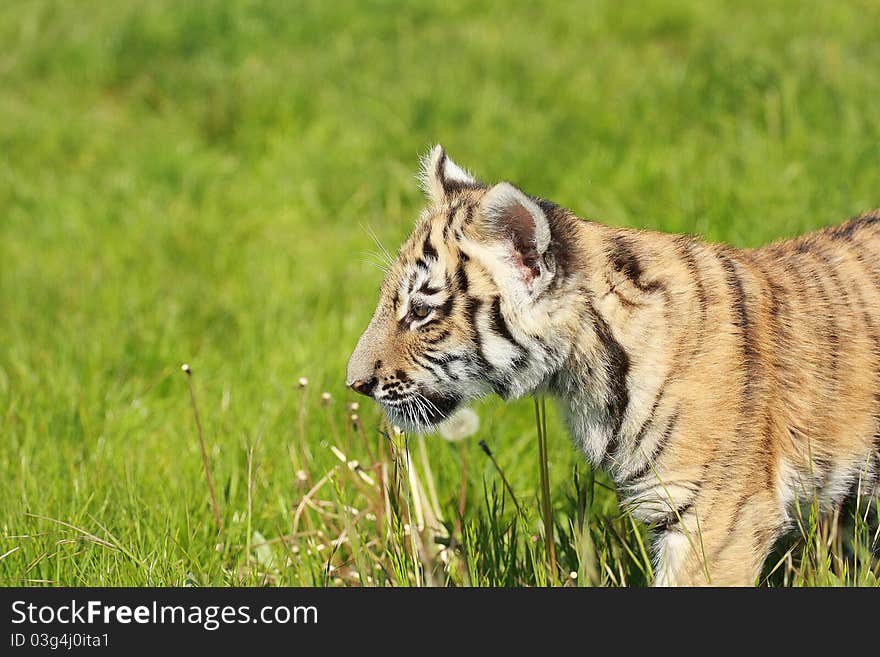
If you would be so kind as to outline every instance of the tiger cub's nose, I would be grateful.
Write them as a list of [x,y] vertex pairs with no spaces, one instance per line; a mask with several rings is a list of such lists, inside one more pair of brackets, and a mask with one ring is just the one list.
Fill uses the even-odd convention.
[[373,391],[378,383],[378,377],[372,377],[368,380],[358,379],[349,383],[349,387],[358,393],[367,396],[371,396]]

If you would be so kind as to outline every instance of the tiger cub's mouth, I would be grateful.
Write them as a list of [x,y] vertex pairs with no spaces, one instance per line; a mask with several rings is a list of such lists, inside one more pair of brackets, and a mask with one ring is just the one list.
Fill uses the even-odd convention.
[[461,398],[454,395],[425,392],[414,392],[393,401],[378,399],[379,402],[392,424],[406,431],[419,433],[430,430],[436,425],[451,416],[457,409],[461,402]]

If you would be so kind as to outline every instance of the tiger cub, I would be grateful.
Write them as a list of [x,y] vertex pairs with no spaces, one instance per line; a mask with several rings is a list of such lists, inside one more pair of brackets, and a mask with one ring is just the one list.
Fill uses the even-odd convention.
[[880,476],[880,211],[806,236],[754,249],[737,249],[684,236],[609,227],[581,219],[550,202],[526,194],[508,182],[484,185],[458,166],[437,145],[423,161],[422,177],[429,203],[383,282],[377,308],[347,364],[348,386],[378,401],[392,422],[411,431],[426,431],[470,400],[492,393],[510,400],[542,390],[557,396],[573,437],[591,462],[606,469],[616,482],[623,505],[652,527],[657,585],[754,585],[776,538],[790,525],[794,505],[815,495],[825,509],[838,505],[852,490],[873,491]]

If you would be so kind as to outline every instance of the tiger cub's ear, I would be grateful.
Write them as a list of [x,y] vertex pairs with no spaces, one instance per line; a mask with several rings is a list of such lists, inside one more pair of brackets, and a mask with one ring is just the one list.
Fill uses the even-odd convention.
[[534,279],[543,278],[548,274],[544,257],[550,242],[550,231],[547,218],[541,207],[519,189],[508,183],[502,182],[489,189],[483,198],[481,204],[481,221],[483,230],[489,239],[507,244],[510,250],[515,264],[525,282],[530,284]]
[[477,180],[454,162],[447,156],[442,146],[438,144],[421,160],[421,170],[419,176],[428,199],[435,204],[442,204],[450,194],[464,187],[476,187],[480,185]]

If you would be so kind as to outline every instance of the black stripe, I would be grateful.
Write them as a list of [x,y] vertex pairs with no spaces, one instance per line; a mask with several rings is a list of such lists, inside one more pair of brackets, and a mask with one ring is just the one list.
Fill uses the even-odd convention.
[[444,242],[448,240],[449,234],[450,231],[458,210],[461,204],[457,202],[451,206],[447,214],[447,219],[443,229],[442,235]]
[[469,182],[457,179],[444,179],[444,190],[448,195],[454,192],[459,192],[470,189],[477,189],[481,187],[480,183]]
[[696,291],[698,303],[700,308],[702,321],[705,321],[708,303],[705,289],[699,269],[694,250],[697,246],[696,241],[688,237],[683,241],[679,240],[677,243],[679,247],[679,255],[683,259],[696,286]]
[[636,435],[633,446],[634,452],[638,452],[648,430],[653,423],[656,412],[662,400],[667,385],[670,379],[669,373],[667,374],[656,394],[655,398],[648,416],[644,421]]
[[435,364],[439,365],[443,365],[448,362],[452,360],[456,360],[458,357],[453,356],[449,354],[443,354],[439,357],[427,352],[426,351],[423,355],[424,358]]
[[633,249],[633,245],[629,239],[622,235],[616,235],[611,238],[608,250],[608,257],[612,267],[625,275],[636,288],[644,292],[653,292],[664,288],[663,284],[657,281],[642,282],[643,269],[639,260]]
[[[755,412],[757,407],[756,386],[759,382],[756,371],[760,367],[759,356],[746,296],[745,286],[738,270],[742,266],[734,257],[732,251],[723,247],[715,253],[725,273],[725,280],[731,299],[728,307],[732,315],[731,324],[739,329],[739,339],[742,362],[742,380],[740,386],[740,414],[736,422],[736,428],[742,435],[750,437],[755,435]],[[720,467],[726,472],[735,456],[728,451],[723,458]],[[724,485],[723,480],[719,478],[715,481],[717,486]]]
[[694,504],[693,499],[681,505],[674,511],[670,511],[663,520],[660,521],[656,529],[663,531],[669,531],[675,528],[680,522],[688,511],[692,508]]
[[430,372],[438,379],[442,379],[445,372],[443,367],[425,361],[431,360],[425,354],[421,357],[414,355],[413,358],[416,363],[424,369]]
[[463,294],[467,293],[469,286],[469,280],[463,264],[460,260],[457,267],[455,276],[456,284],[459,293]]
[[474,327],[476,326],[476,318],[482,302],[478,297],[468,297],[465,304],[465,314],[468,324]]
[[647,455],[646,460],[642,467],[627,477],[621,484],[623,486],[629,485],[645,476],[651,469],[652,465],[656,465],[662,455],[675,428],[680,417],[680,410],[678,408],[669,418],[660,438],[656,442],[652,449],[651,454]]
[[828,233],[831,238],[835,240],[849,241],[853,238],[854,234],[861,226],[860,222],[857,220],[849,220],[842,224],[834,227],[828,230]]
[[521,352],[525,352],[525,347],[518,342],[512,335],[506,322],[501,312],[500,305],[500,296],[496,295],[493,299],[490,316],[491,326],[492,330],[504,339],[518,348]]
[[626,378],[630,367],[630,358],[624,349],[614,337],[608,324],[588,299],[587,304],[587,311],[590,316],[591,322],[595,329],[597,337],[605,352],[604,362],[608,384],[607,412],[611,421],[611,438],[606,453],[610,453],[617,448],[618,436],[629,401],[629,397]]
[[430,296],[440,292],[444,289],[432,286],[429,281],[425,281],[422,285],[418,291],[419,293]]
[[482,337],[477,326],[477,315],[482,305],[482,300],[476,297],[468,297],[465,306],[465,315],[470,326],[471,326],[475,349],[475,353],[473,359],[476,365],[481,369],[492,370],[493,368],[484,354]]
[[701,350],[705,337],[705,328],[708,311],[708,300],[704,283],[700,271],[700,267],[697,261],[695,251],[698,247],[697,242],[688,237],[683,244],[680,239],[677,243],[679,247],[679,254],[684,261],[695,284],[697,299],[700,310],[700,320],[697,328],[696,337],[693,341],[692,355],[695,356]]
[[435,178],[440,182],[445,192],[446,190],[446,182],[444,172],[445,164],[447,157],[444,149],[441,148],[440,155],[437,160],[436,164],[435,173]]
[[[774,347],[770,355],[772,360],[773,372],[772,376],[774,388],[780,388],[782,384],[783,360],[787,354],[783,349],[783,338],[784,325],[781,319],[782,309],[788,307],[784,288],[771,278],[769,274],[761,270],[767,281],[770,292],[771,339]],[[776,468],[775,447],[773,439],[774,430],[772,408],[768,400],[765,404],[765,411],[764,430],[761,437],[763,451],[765,455],[764,468],[767,486],[772,490]]]
[[741,347],[745,369],[744,376],[743,393],[746,409],[750,411],[754,401],[755,370],[758,364],[758,353],[748,312],[745,288],[733,259],[726,253],[720,251],[717,255],[726,273],[726,280],[733,297],[732,307],[734,312],[732,323],[739,328],[740,332]]
[[857,231],[880,222],[880,212],[874,212],[852,218],[841,224],[826,229],[826,232],[832,239],[844,241],[848,241],[852,239]]
[[431,242],[431,236],[430,231],[426,236],[423,245],[423,258],[432,258],[437,259],[438,255],[436,250]]
[[611,238],[608,251],[608,255],[610,262],[614,268],[627,276],[633,284],[637,285],[641,277],[642,270],[639,260],[633,252],[629,242],[622,236],[618,235]]
[[423,354],[423,358],[436,366],[440,367],[445,374],[450,378],[454,380],[458,380],[459,376],[452,371],[451,365],[456,362],[463,359],[459,356],[455,356],[448,354],[444,354],[438,357],[426,352]]
[[451,313],[455,300],[455,296],[449,295],[442,305],[438,309],[442,316],[447,316]]

